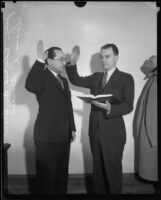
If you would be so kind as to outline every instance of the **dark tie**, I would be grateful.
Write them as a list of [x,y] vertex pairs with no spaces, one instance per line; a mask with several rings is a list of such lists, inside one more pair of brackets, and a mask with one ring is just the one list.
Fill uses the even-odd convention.
[[108,71],[105,71],[102,79],[102,88],[104,88],[106,84],[107,81]]
[[58,74],[57,77],[58,80],[63,90],[64,90],[64,85],[60,74]]

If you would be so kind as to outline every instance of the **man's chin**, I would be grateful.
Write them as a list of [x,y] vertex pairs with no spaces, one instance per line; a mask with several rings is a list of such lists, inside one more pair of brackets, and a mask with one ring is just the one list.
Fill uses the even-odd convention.
[[60,72],[63,72],[64,71],[64,67],[63,65],[60,69]]
[[109,70],[111,68],[107,65],[104,65],[103,68],[105,70]]

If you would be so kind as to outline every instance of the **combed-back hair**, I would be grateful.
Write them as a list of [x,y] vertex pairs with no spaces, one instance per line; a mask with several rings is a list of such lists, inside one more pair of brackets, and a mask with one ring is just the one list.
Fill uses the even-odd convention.
[[119,53],[119,51],[116,45],[111,43],[110,44],[106,44],[101,47],[101,49],[105,49],[112,48],[113,51],[115,55],[118,55]]
[[54,59],[56,55],[55,50],[63,50],[61,48],[57,47],[52,47],[46,50],[48,53],[48,58],[53,59]]
[[57,47],[52,47],[48,49],[44,52],[48,52],[48,56],[46,60],[45,61],[47,65],[47,60],[48,58],[53,59],[54,59],[56,55],[55,50],[63,50],[61,48]]

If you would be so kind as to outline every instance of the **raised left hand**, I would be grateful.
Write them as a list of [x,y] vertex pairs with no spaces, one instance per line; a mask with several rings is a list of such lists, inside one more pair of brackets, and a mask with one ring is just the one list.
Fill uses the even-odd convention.
[[48,56],[48,52],[46,51],[44,51],[44,47],[43,42],[42,40],[39,40],[37,44],[37,56],[43,60],[46,60]]

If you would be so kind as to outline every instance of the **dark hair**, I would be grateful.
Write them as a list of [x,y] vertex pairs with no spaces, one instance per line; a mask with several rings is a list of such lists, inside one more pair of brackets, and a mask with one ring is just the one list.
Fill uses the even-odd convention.
[[46,64],[48,64],[47,60],[48,58],[53,59],[54,59],[56,55],[55,50],[63,50],[61,48],[57,47],[52,47],[48,49],[44,52],[48,52],[48,56],[46,60],[45,61]]
[[113,51],[115,55],[118,55],[119,53],[119,51],[116,45],[111,43],[110,44],[106,44],[101,47],[101,49],[105,49],[112,48]]
[[48,58],[53,59],[54,59],[56,55],[55,50],[63,50],[61,48],[57,47],[52,47],[46,50],[48,53]]
[[157,71],[157,67],[156,67],[152,69],[151,72],[153,72]]

